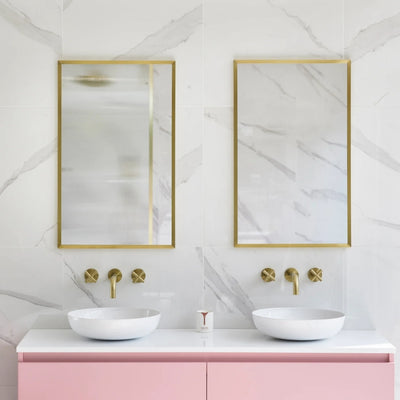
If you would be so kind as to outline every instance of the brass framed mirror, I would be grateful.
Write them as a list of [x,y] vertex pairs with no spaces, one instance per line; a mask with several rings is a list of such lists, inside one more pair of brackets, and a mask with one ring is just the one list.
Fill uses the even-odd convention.
[[350,60],[234,60],[234,246],[239,247],[347,247],[351,245],[351,70]]
[[60,60],[58,64],[58,248],[171,248],[175,246],[175,61],[98,61]]

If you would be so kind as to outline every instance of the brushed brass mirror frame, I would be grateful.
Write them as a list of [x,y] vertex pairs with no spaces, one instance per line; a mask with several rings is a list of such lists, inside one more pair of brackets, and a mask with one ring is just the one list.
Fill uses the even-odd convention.
[[[234,147],[234,247],[287,247],[351,247],[351,60],[347,59],[280,59],[250,60],[233,60],[234,78]],[[253,243],[255,244],[248,243],[242,244],[238,242],[238,68],[238,64],[248,64],[250,63],[293,64],[330,63],[347,64],[347,243]]]
[[[125,249],[132,248],[175,248],[175,123],[176,119],[175,112],[175,91],[176,69],[175,61],[169,60],[113,60],[59,60],[58,63],[58,182],[57,193],[58,197],[57,222],[57,244],[58,248],[117,248]],[[62,66],[66,64],[142,64],[152,66],[158,64],[167,64],[171,65],[171,76],[172,88],[171,92],[172,96],[171,101],[171,244],[78,244],[62,244],[62,203],[61,199],[62,181],[62,122]],[[149,123],[152,127],[152,122]]]

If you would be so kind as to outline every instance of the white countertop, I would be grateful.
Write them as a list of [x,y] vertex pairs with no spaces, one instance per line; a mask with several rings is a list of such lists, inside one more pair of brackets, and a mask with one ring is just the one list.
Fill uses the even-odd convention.
[[101,341],[89,339],[80,336],[70,329],[31,329],[16,348],[17,352],[22,353],[340,353],[394,353],[396,348],[375,331],[349,330],[343,330],[336,336],[327,340],[303,342],[293,342],[274,339],[266,336],[254,329],[217,329],[210,333],[200,333],[193,330],[170,329],[159,329],[147,337],[137,339],[121,341]]

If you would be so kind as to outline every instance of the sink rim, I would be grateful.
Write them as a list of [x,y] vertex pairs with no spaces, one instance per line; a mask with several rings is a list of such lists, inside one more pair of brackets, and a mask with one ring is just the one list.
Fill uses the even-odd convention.
[[158,328],[161,312],[157,310],[145,308],[140,308],[129,306],[121,307],[101,307],[81,309],[68,312],[68,321],[73,331],[81,336],[92,339],[111,341],[118,340],[127,340],[140,338],[148,335]]
[[[335,310],[323,309],[308,307],[274,307],[255,310],[252,312],[252,316],[254,324],[259,331],[264,334],[279,339],[294,341],[309,341],[326,339],[334,336],[342,330],[345,319],[345,314]],[[274,311],[279,314],[271,316],[267,312],[275,312]],[[280,311],[283,315],[279,315]]]
[[[267,318],[272,320],[289,321],[324,321],[345,318],[345,314],[343,312],[335,310],[323,308],[307,307],[272,307],[270,308],[263,308],[257,309],[252,311],[252,315],[258,317],[263,318]],[[295,315],[282,316],[272,315],[266,315],[262,312],[269,312],[279,311],[300,312],[310,313],[315,312],[321,313],[321,317],[314,316],[306,317],[302,318]],[[323,313],[326,313],[326,316],[323,316]]]
[[[154,317],[158,317],[161,315],[160,311],[154,309],[148,308],[140,308],[128,306],[121,306],[119,307],[103,307],[85,308],[73,310],[68,312],[68,318],[80,319],[90,321],[124,321],[137,320],[148,319]],[[109,315],[102,317],[99,315],[95,316],[91,316],[90,312],[96,313],[97,312],[99,313],[103,311],[110,312],[115,311],[119,312],[124,311],[140,311],[152,313],[149,315],[125,317],[122,318],[109,316]],[[87,312],[89,315],[78,315],[82,312]]]

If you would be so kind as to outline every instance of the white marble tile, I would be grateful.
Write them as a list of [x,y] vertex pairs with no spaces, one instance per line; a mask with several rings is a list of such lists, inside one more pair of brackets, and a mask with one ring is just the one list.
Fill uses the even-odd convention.
[[[17,299],[38,306],[57,310],[62,308],[62,293],[60,292],[62,284],[62,266],[61,257],[54,251],[38,248],[24,248],[14,249],[0,249],[0,270],[7,273],[6,279],[1,280],[0,285],[1,295]],[[2,309],[2,311],[7,315],[15,310]]]
[[0,338],[10,344],[16,344],[32,325],[38,315],[42,313],[51,313],[62,310],[62,265],[60,257],[53,252],[45,249],[14,248],[14,249],[0,249],[0,271],[6,278],[0,281]]
[[374,247],[370,246],[359,246],[351,248],[347,255],[347,262],[345,270],[345,284],[346,288],[345,311],[346,316],[345,327],[348,329],[374,329],[371,312],[373,311],[374,294],[373,287],[376,276],[376,255]]
[[345,2],[344,13],[345,56],[352,59],[352,104],[370,106],[377,105],[400,105],[400,79],[397,73],[400,61],[396,55],[400,48],[400,3],[394,0],[388,0],[384,2],[377,0],[370,0],[366,2],[359,0]]
[[[207,247],[204,252],[205,296],[205,308],[215,311],[215,325],[220,328],[237,327],[252,327],[251,311],[258,308],[289,306],[305,306],[326,308],[342,310],[344,295],[342,286],[343,278],[343,267],[347,250],[341,249],[255,249],[220,247]],[[300,277],[299,284],[300,295],[296,296],[292,294],[292,284],[284,280],[284,272],[289,266],[297,269]],[[307,272],[310,267],[318,267],[323,269],[323,281],[319,283],[313,283],[307,279]],[[260,276],[261,270],[266,267],[274,268],[277,277],[275,282],[265,283]]]
[[204,189],[205,193],[204,200],[204,238],[206,246],[218,246],[222,245],[226,246],[233,245],[233,131],[233,114],[231,107],[222,108],[206,108],[204,118]]
[[231,106],[233,99],[233,59],[303,58],[342,58],[342,27],[343,27],[341,2],[330,0],[319,1],[315,0],[303,0],[294,2],[285,0],[253,0],[249,1],[237,0],[205,0],[204,11],[205,47],[205,100],[206,106]]
[[171,0],[160,2],[153,0],[144,3],[121,0],[110,2],[106,0],[91,0],[83,2],[75,1],[68,3],[63,15],[63,59],[115,59],[120,60],[139,59],[175,59],[177,63],[177,104],[201,104],[202,97],[202,6],[200,0],[191,0],[183,2],[179,0]]
[[201,246],[203,241],[203,107],[178,107],[176,117],[176,178],[176,203],[175,207],[176,213],[175,223],[176,227],[176,243],[178,248],[185,246]]
[[0,36],[8,39],[2,41],[1,50],[3,60],[8,60],[0,65],[1,86],[0,95],[0,106],[47,106],[52,107],[56,102],[56,90],[57,86],[56,79],[56,60],[61,56],[61,17],[60,0],[40,0],[34,3],[21,0],[1,0],[0,5]]
[[352,146],[351,150],[352,166],[351,170],[352,182],[351,190],[352,206],[352,246],[372,244],[373,245],[377,240],[375,227],[371,220],[379,208],[379,192],[370,188],[377,188],[378,182],[377,163],[379,163],[377,140],[377,120],[374,110],[367,108],[354,107],[352,110]]
[[[166,328],[176,327],[183,328],[190,328],[194,326],[194,313],[199,308],[203,289],[203,270],[195,248],[182,248],[178,250],[171,249],[161,250],[144,250],[136,252],[122,250],[117,253],[109,250],[100,251],[92,250],[87,251],[81,250],[63,251],[64,273],[64,306],[67,310],[79,308],[102,306],[125,305],[154,308],[160,310],[162,315],[159,327]],[[112,268],[119,268],[123,274],[123,278],[117,285],[116,299],[110,299],[110,282],[107,278],[107,271]],[[83,272],[89,267],[96,268],[99,273],[99,281],[95,284],[85,284]],[[142,268],[146,274],[145,284],[133,284],[130,275],[134,268]]]
[[353,245],[379,244],[386,245],[398,245],[400,238],[400,221],[397,210],[400,199],[397,188],[400,184],[400,162],[399,141],[397,133],[399,128],[398,115],[398,107],[359,107],[353,108],[352,137],[353,149],[352,166],[352,179],[353,225]]
[[56,218],[57,157],[56,120],[55,109],[37,108],[0,108],[0,124],[2,132],[7,132],[7,135],[0,135],[0,147],[5,150],[2,155],[2,167],[0,173],[0,233],[0,247],[33,247],[38,246],[50,230],[55,230]]

